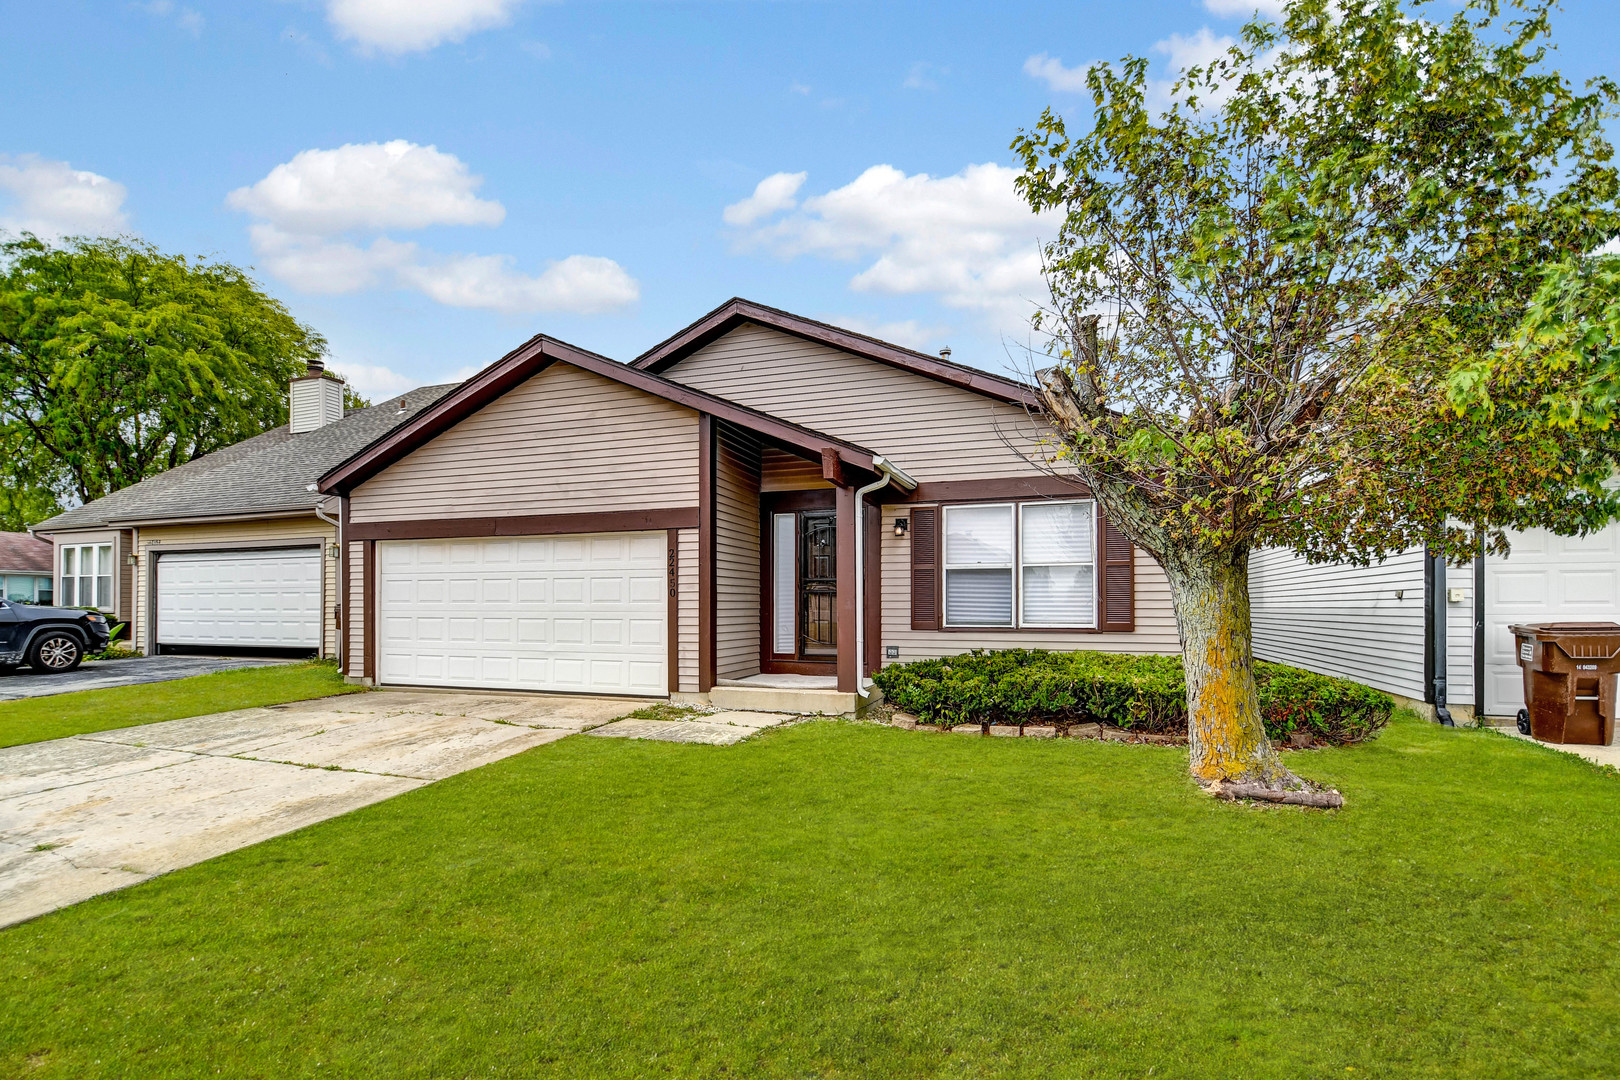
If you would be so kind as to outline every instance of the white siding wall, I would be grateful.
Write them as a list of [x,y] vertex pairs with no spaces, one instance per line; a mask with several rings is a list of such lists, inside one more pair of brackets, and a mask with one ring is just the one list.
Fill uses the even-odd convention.
[[[1447,625],[1447,706],[1473,706],[1475,699],[1473,662],[1474,650],[1474,570],[1472,562],[1459,566],[1448,566],[1446,572],[1448,597],[1445,605]],[[1448,599],[1452,589],[1462,589],[1462,600],[1454,602]],[[1421,652],[1419,674],[1421,679]]]
[[691,507],[698,504],[698,425],[696,413],[590,372],[558,362],[359,486],[351,497],[351,521],[362,522],[401,519],[523,515]]
[[[1424,699],[1424,612],[1423,551],[1415,548],[1367,568],[1338,564],[1312,564],[1284,549],[1267,549],[1250,555],[1250,593],[1254,632],[1254,651],[1258,658],[1352,680],[1420,701]],[[1454,663],[1471,664],[1471,647],[1452,646]],[[1471,571],[1453,571],[1467,576],[1471,595]],[[1453,611],[1465,605],[1447,605]]]
[[760,444],[755,437],[730,425],[720,425],[717,441],[715,501],[716,678],[740,679],[759,672],[760,650]]
[[678,687],[681,692],[694,693],[698,690],[699,668],[699,531],[695,529],[681,529],[678,534]]
[[1030,648],[1064,651],[1099,651],[1125,653],[1180,654],[1180,643],[1167,579],[1154,559],[1139,549],[1135,557],[1135,631],[1123,633],[1096,633],[976,630],[971,632],[911,629],[910,603],[910,539],[893,536],[893,520],[898,516],[909,516],[916,506],[910,504],[883,506],[880,535],[882,646],[899,646],[899,658],[879,654],[884,665],[963,653],[975,648],[999,649]]
[[1039,430],[1024,409],[861,357],[752,324],[744,324],[663,372],[666,377],[880,452],[920,481],[962,480],[1033,475],[1041,472],[1020,451],[1039,456]]

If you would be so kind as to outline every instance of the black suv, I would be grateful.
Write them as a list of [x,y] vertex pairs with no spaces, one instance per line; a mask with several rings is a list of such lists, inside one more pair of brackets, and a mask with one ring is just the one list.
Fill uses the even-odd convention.
[[0,669],[26,663],[41,673],[60,673],[75,670],[88,652],[99,652],[108,646],[110,630],[106,617],[98,613],[76,609],[26,605],[0,599]]

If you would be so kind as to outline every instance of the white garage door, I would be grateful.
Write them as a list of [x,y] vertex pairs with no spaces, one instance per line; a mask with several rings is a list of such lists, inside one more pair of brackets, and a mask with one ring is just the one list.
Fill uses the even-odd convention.
[[666,534],[659,532],[378,543],[378,671],[384,684],[445,686],[650,695],[667,695],[667,639]]
[[317,648],[321,647],[323,554],[321,548],[295,548],[278,550],[160,554],[157,563],[157,643],[165,645],[232,647]]
[[1512,551],[1506,559],[1486,557],[1485,651],[1486,712],[1494,716],[1512,716],[1523,706],[1522,675],[1515,658],[1515,639],[1507,628],[1514,623],[1560,621],[1620,621],[1620,526],[1611,526],[1585,537],[1562,537],[1540,530],[1511,535]]

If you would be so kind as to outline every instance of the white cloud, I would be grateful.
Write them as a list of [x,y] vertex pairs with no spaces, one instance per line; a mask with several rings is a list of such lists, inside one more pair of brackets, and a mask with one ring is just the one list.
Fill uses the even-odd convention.
[[946,332],[945,328],[923,324],[916,320],[888,321],[872,320],[861,316],[847,315],[824,316],[821,321],[865,335],[920,351],[933,351],[933,343],[939,341]]
[[785,258],[808,254],[845,261],[873,260],[850,280],[852,290],[891,294],[933,294],[948,306],[982,313],[997,327],[1011,332],[1026,327],[1032,301],[1044,295],[1038,243],[1057,234],[1058,214],[1035,216],[1012,186],[1018,172],[1009,167],[988,163],[970,166],[954,176],[908,175],[889,165],[872,166],[848,185],[805,200],[798,212],[761,224],[744,237],[743,246],[762,246]]
[[1222,17],[1247,18],[1257,12],[1275,18],[1284,15],[1287,0],[1204,0],[1204,6],[1210,13]]
[[1088,65],[1065,67],[1059,58],[1042,53],[1028,58],[1023,65],[1023,71],[1031,77],[1045,82],[1051,91],[1063,93],[1077,93],[1086,90],[1086,73]]
[[385,366],[330,359],[327,364],[333,373],[342,376],[351,388],[374,404],[406,392],[423,384],[407,376],[400,374]]
[[1606,256],[1611,255],[1620,255],[1620,236],[1616,236],[1595,251],[1594,254]]
[[226,200],[229,207],[268,220],[280,228],[295,233],[327,234],[353,229],[421,228],[434,225],[499,225],[506,213],[500,202],[480,199],[474,194],[484,181],[454,155],[399,139],[385,143],[348,144],[333,150],[307,150],[275,168],[259,183],[231,191]]
[[794,196],[807,178],[807,172],[792,173],[780,172],[769,176],[759,182],[751,196],[725,207],[721,217],[727,225],[747,226],[780,211],[794,208],[797,204]]
[[489,309],[508,313],[563,311],[586,314],[604,312],[634,304],[639,298],[639,284],[611,259],[577,254],[553,263],[538,275],[530,276],[512,270],[513,257],[502,255],[456,255],[435,264],[403,266],[399,278],[440,303],[456,307]]
[[194,9],[178,6],[171,0],[150,0],[150,2],[133,4],[136,8],[152,16],[165,19],[172,18],[177,26],[194,37],[200,36],[205,21],[202,15]]
[[639,299],[639,286],[616,261],[598,256],[574,255],[550,264],[536,276],[517,271],[510,255],[437,254],[381,233],[440,225],[499,225],[506,214],[500,202],[476,198],[482,180],[453,155],[397,139],[388,143],[344,146],[336,150],[307,150],[275,168],[259,183],[230,192],[227,205],[261,219],[248,228],[255,253],[267,272],[306,293],[339,294],[380,287],[412,288],[443,304],[513,313],[543,311],[595,313],[627,306]]
[[125,186],[93,172],[73,169],[67,162],[45,159],[31,153],[14,156],[0,155],[0,191],[10,195],[10,204],[0,209],[0,228],[13,232],[29,231],[48,239],[73,234],[105,235],[119,232],[128,226],[123,204],[127,194]]
[[1168,56],[1171,70],[1178,75],[1187,68],[1194,66],[1204,66],[1217,59],[1224,57],[1237,42],[1233,37],[1226,35],[1217,36],[1207,27],[1203,27],[1190,37],[1175,33],[1154,44],[1153,49]]
[[376,51],[393,55],[427,50],[446,42],[460,42],[473,33],[507,24],[521,0],[327,0],[328,20],[340,38],[353,41],[364,51]]
[[905,80],[902,84],[903,88],[909,89],[933,91],[938,89],[936,77],[948,74],[948,69],[923,61],[918,61],[912,65]]

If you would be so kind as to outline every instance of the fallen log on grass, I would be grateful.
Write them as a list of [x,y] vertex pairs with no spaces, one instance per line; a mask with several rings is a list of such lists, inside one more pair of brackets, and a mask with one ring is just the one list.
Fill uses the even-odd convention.
[[1207,790],[1216,797],[1233,801],[1247,799],[1318,808],[1342,808],[1344,801],[1342,794],[1336,791],[1294,790],[1270,787],[1259,783],[1226,783],[1219,782],[1208,785]]

